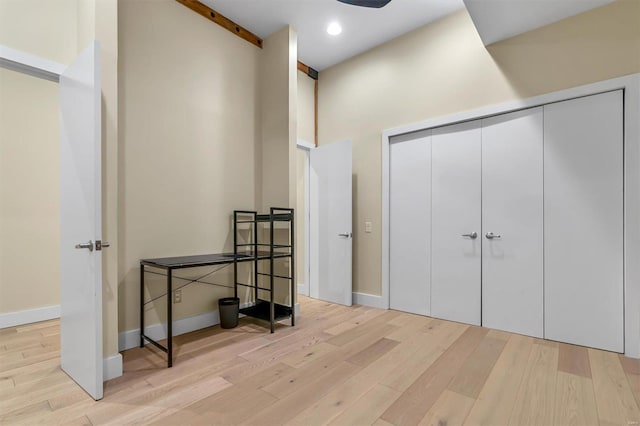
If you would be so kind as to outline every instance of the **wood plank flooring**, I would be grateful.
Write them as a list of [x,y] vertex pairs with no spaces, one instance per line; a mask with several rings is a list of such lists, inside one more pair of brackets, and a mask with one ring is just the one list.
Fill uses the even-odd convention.
[[196,424],[305,425],[553,425],[640,425],[640,361],[611,353],[393,311],[386,311],[363,306],[345,307],[300,297],[301,312],[296,328],[281,324],[274,334],[255,320],[241,318],[239,327],[228,331],[214,327],[174,338],[174,367],[166,370],[164,354],[151,347],[123,352],[125,376],[106,382],[103,401],[94,401],[60,370],[58,320],[0,330],[0,425],[26,424],[145,424],[168,425]]

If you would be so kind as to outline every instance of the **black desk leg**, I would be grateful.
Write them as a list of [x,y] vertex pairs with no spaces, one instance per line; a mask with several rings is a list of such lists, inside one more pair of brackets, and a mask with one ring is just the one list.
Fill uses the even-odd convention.
[[168,320],[167,325],[167,347],[168,363],[167,361],[168,368],[172,367],[172,306],[173,302],[172,285],[172,269],[168,267],[167,274],[167,316]]
[[144,290],[144,274],[145,272],[143,264],[140,264],[140,348],[144,348]]

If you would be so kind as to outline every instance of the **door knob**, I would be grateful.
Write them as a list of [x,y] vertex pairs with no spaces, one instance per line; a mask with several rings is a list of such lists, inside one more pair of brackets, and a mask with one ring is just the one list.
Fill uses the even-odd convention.
[[344,237],[348,238],[352,236],[352,234],[350,233],[339,233],[338,236],[343,237]]
[[96,251],[100,251],[104,248],[110,247],[110,243],[105,241],[106,242],[104,242],[100,240],[96,240],[95,246]]
[[90,240],[89,242],[85,243],[80,243],[75,245],[75,248],[78,249],[88,249],[92,252],[94,249],[94,245],[92,241]]
[[473,232],[466,234],[462,234],[462,237],[467,237],[471,239],[476,239],[478,235],[477,232]]
[[485,236],[486,238],[491,240],[492,239],[500,239],[501,237],[502,236],[498,234],[494,234],[493,232],[487,232]]

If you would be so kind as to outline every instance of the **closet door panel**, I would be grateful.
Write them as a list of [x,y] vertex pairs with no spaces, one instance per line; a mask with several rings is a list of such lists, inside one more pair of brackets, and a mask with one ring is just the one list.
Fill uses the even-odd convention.
[[390,308],[402,311],[425,315],[430,315],[430,232],[431,214],[430,210],[431,196],[431,131],[425,131],[417,135],[394,137],[391,142],[390,152]]
[[[432,316],[444,319],[479,325],[481,320],[481,143],[480,120],[432,130],[432,267],[431,310]],[[463,235],[476,233],[476,237]]]
[[545,254],[545,338],[619,352],[624,351],[623,324],[623,102],[621,90],[544,106],[544,210],[545,230],[544,234]]
[[[543,112],[541,107],[502,115],[482,120],[482,212],[483,243],[482,279],[482,322],[483,326],[541,338],[543,334]],[[488,239],[486,234],[492,232],[497,236]]]

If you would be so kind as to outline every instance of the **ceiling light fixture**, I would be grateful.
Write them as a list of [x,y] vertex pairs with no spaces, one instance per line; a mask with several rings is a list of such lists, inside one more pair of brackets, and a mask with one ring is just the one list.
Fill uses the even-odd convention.
[[373,8],[381,8],[387,5],[391,0],[337,0],[343,3],[358,6]]
[[327,29],[327,33],[333,36],[338,35],[342,32],[342,28],[339,23],[335,22],[331,22],[328,26]]

